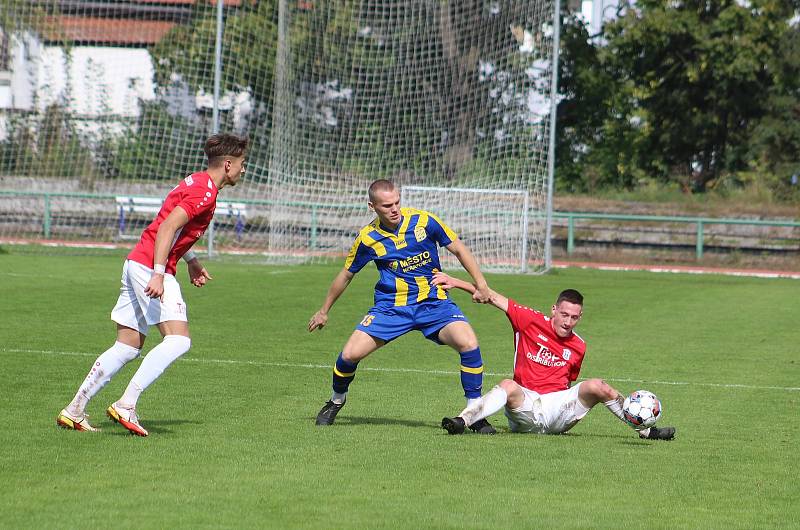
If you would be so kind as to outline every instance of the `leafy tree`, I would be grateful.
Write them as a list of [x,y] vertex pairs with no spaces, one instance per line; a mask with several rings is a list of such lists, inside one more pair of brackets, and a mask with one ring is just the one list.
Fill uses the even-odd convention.
[[[676,180],[687,190],[703,191],[726,175],[748,167],[749,140],[754,128],[770,114],[770,94],[776,97],[788,87],[781,80],[783,43],[791,31],[789,20],[797,8],[797,3],[783,0],[757,0],[747,3],[730,0],[641,0],[629,6],[624,16],[608,25],[602,61],[617,80],[630,87],[641,121],[637,128],[637,155],[634,160],[641,170],[665,181]],[[608,120],[612,138],[621,138],[620,130],[628,126]]]

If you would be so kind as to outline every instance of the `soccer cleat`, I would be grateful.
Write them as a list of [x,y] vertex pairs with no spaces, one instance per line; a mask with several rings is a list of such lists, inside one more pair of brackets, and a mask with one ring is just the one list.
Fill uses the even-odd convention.
[[675,427],[666,427],[660,428],[654,427],[650,427],[648,434],[646,436],[641,433],[639,433],[640,438],[644,439],[657,440],[673,440],[675,433]]
[[484,418],[482,418],[468,427],[476,433],[481,434],[493,435],[497,432],[491,424]]
[[63,428],[79,431],[94,432],[101,431],[91,425],[88,420],[88,416],[84,414],[80,417],[73,416],[65,409],[63,409],[56,418],[57,425]]
[[140,425],[138,419],[135,409],[130,409],[122,407],[117,403],[114,403],[107,408],[106,413],[110,419],[120,424],[133,434],[143,437],[148,436],[149,432]]
[[463,434],[465,430],[466,426],[465,422],[462,417],[458,417],[450,418],[446,417],[442,419],[441,424],[442,428],[446,430],[450,435],[456,435]]
[[338,413],[346,402],[339,403],[335,403],[329,399],[325,404],[316,417],[316,425],[332,425]]

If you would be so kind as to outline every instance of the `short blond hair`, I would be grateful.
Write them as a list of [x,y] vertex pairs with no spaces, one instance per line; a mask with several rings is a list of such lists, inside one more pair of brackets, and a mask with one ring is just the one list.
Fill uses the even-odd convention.
[[394,183],[386,179],[378,179],[373,182],[369,187],[368,193],[370,202],[375,202],[376,196],[378,192],[389,191],[396,189],[396,187]]

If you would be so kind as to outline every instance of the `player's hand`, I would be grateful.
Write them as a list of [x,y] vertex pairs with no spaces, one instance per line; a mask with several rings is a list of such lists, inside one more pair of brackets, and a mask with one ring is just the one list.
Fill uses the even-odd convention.
[[473,301],[477,303],[491,303],[491,291],[488,286],[476,287],[476,291],[472,296]]
[[445,273],[440,271],[436,271],[433,275],[433,279],[430,281],[431,285],[440,287],[445,290],[451,290],[454,286],[451,277]]
[[190,280],[193,285],[197,287],[201,287],[207,283],[207,281],[213,279],[203,265],[196,259],[187,263]]
[[153,273],[144,291],[145,294],[151,298],[158,298],[163,301],[164,285],[163,286],[164,278],[164,274],[159,274]]
[[321,310],[313,315],[309,322],[308,327],[308,331],[313,332],[314,330],[323,328],[327,324],[328,318],[328,313]]

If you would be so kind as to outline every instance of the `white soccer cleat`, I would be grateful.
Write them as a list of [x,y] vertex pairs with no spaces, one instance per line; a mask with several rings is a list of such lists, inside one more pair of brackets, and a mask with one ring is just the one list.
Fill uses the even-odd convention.
[[141,426],[139,422],[138,417],[134,408],[127,408],[120,406],[118,402],[115,402],[107,408],[106,412],[109,418],[123,426],[130,432],[136,435],[144,437],[148,436],[148,431]]
[[96,432],[101,431],[91,425],[88,420],[88,416],[84,414],[80,417],[70,414],[67,409],[63,409],[56,418],[57,425],[66,429],[90,432]]

